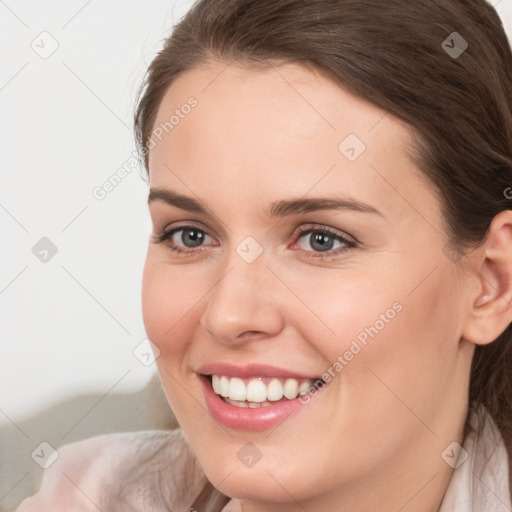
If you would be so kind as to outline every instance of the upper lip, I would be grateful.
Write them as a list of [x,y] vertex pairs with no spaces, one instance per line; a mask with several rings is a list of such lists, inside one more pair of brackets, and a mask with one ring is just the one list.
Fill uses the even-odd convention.
[[197,373],[205,375],[214,375],[245,378],[256,377],[285,377],[299,379],[320,379],[320,377],[303,374],[283,368],[273,366],[258,364],[252,364],[240,366],[229,363],[220,363],[214,363],[206,364],[197,369]]

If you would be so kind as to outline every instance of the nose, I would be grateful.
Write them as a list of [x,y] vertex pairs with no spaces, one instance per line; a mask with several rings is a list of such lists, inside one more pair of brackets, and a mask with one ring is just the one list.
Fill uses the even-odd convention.
[[263,339],[277,335],[284,327],[283,313],[279,299],[277,283],[271,271],[267,268],[264,260],[261,258],[255,262],[249,264],[244,261],[231,260],[229,265],[219,280],[207,296],[208,303],[200,319],[200,324],[209,334],[213,338],[222,343],[234,345],[257,339]]

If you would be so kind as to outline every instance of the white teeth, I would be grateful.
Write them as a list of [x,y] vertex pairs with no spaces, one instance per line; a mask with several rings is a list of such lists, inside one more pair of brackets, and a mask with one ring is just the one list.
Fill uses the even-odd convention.
[[304,381],[300,383],[298,391],[300,396],[301,395],[307,394],[311,386],[311,381]]
[[246,392],[246,396],[245,400],[252,402],[264,402],[267,398],[267,388],[263,381],[256,379],[251,379],[247,386]]
[[287,379],[284,386],[283,391],[284,396],[288,399],[292,399],[296,397],[298,395],[299,385],[296,379]]
[[232,400],[244,401],[247,399],[246,392],[246,388],[243,380],[239,378],[234,377],[229,380],[229,398]]
[[268,384],[266,392],[269,401],[275,401],[280,400],[283,396],[283,387],[281,383],[278,379],[274,378]]
[[238,407],[247,408],[249,404],[249,403],[245,401],[231,400],[230,398],[226,398],[226,402],[232,405],[234,405]]
[[216,394],[221,394],[220,391],[220,383],[219,385],[220,377],[217,375],[212,375],[212,386]]
[[226,397],[225,401],[230,404],[238,407],[247,408],[254,408],[265,407],[271,405],[270,401],[266,401],[259,403],[255,402],[241,401],[232,400]]
[[212,386],[215,393],[225,398],[227,402],[240,407],[246,407],[255,408],[261,406],[268,406],[273,402],[278,401],[284,398],[292,400],[303,394],[308,393],[314,382],[312,379],[304,379],[299,382],[297,379],[291,378],[282,379],[276,378],[271,378],[267,385],[261,377],[252,378],[245,383],[241,378],[216,375],[212,375]]
[[227,377],[223,376],[219,378],[219,390],[218,394],[219,394],[223,397],[228,397],[229,395],[229,380]]

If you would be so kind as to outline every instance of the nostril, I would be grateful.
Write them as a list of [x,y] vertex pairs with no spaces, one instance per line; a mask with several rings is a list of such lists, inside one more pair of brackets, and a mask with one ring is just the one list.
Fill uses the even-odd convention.
[[249,338],[256,338],[265,334],[260,331],[245,331],[236,338],[241,339],[243,340]]

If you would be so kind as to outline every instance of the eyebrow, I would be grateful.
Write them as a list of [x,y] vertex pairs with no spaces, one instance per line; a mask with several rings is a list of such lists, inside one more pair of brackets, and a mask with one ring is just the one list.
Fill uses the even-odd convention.
[[[379,210],[368,204],[353,199],[349,197],[318,197],[316,198],[305,198],[282,200],[272,203],[269,209],[265,211],[269,217],[274,218],[283,217],[295,214],[300,214],[323,210],[345,210],[379,215],[385,217]],[[199,201],[191,197],[185,196],[169,189],[155,188],[151,188],[148,198],[148,204],[160,200],[172,206],[194,213],[206,215],[210,215],[209,210]]]

